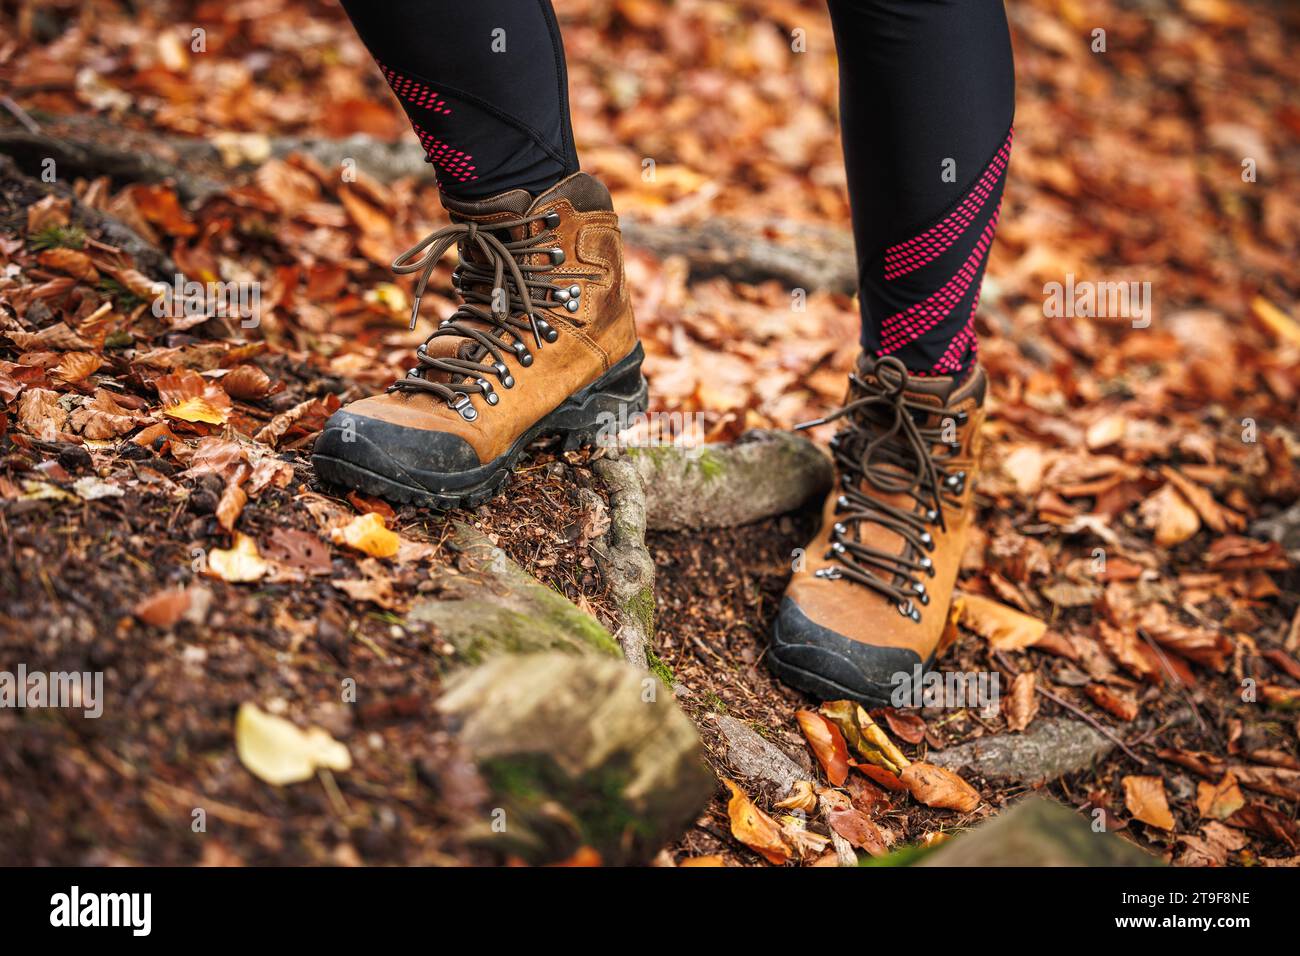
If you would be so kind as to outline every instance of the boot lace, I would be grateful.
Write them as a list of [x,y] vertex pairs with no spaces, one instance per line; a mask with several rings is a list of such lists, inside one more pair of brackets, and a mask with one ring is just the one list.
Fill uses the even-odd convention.
[[[483,225],[474,221],[454,223],[434,231],[394,260],[392,270],[398,275],[419,273],[409,327],[415,328],[420,302],[434,268],[447,249],[457,243],[461,259],[452,280],[463,303],[416,349],[416,364],[388,390],[432,393],[445,401],[468,422],[478,417],[469,396],[482,395],[489,406],[500,401],[491,377],[505,390],[516,384],[505,362],[506,353],[512,353],[521,367],[529,367],[534,360],[528,337],[537,350],[557,340],[558,332],[544,314],[554,310],[577,311],[582,288],[576,284],[562,285],[547,280],[546,274],[565,261],[565,253],[555,244],[559,213],[547,212]],[[441,336],[465,339],[452,355],[435,357],[428,353],[429,344]],[[534,235],[509,241],[509,231],[541,220],[546,228]],[[545,253],[548,263],[528,263],[527,257]]]
[[[918,623],[921,616],[916,604],[927,605],[930,597],[922,577],[936,574],[930,553],[936,545],[930,528],[946,529],[944,506],[959,507],[967,478],[964,471],[950,469],[951,459],[961,452],[961,441],[947,437],[953,426],[966,423],[966,413],[917,401],[907,396],[909,373],[901,361],[889,355],[877,360],[873,381],[851,375],[853,399],[827,416],[795,427],[802,430],[849,416],[849,422],[830,442],[841,483],[828,558],[838,564],[816,571],[817,576],[830,579],[847,578],[875,590],[895,604],[901,614]],[[890,529],[905,540],[902,553],[893,553],[863,544],[863,526],[874,524]],[[902,494],[911,499],[912,507],[901,507],[879,498]]]

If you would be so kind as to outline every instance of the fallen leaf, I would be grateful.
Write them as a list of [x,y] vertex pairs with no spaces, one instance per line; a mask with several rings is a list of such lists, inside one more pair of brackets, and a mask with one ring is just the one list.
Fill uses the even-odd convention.
[[373,511],[353,518],[347,525],[331,530],[331,539],[335,544],[344,545],[374,557],[389,558],[397,554],[400,547],[400,537],[386,528],[383,516]]
[[240,707],[236,718],[235,731],[236,750],[241,762],[249,772],[263,781],[277,786],[309,780],[319,768],[343,772],[351,768],[352,760],[347,747],[333,738],[323,729],[315,726],[304,731],[289,721],[264,712],[255,704],[246,701]]
[[1013,732],[1023,731],[1032,722],[1038,711],[1038,696],[1036,692],[1036,679],[1033,671],[1017,674],[1013,681],[1010,693],[1004,701],[1003,710],[1009,730]]
[[1168,806],[1163,780],[1157,776],[1128,775],[1122,781],[1124,789],[1126,807],[1133,817],[1147,824],[1166,830],[1174,830],[1175,822]]
[[777,809],[798,810],[807,814],[811,813],[816,809],[817,799],[812,781],[800,780],[793,784],[789,795],[782,800],[773,804]]
[[977,634],[985,638],[994,649],[1005,650],[1016,650],[1031,646],[1043,636],[1047,629],[1047,623],[1001,603],[979,595],[968,594],[963,596],[960,623]]
[[1084,690],[1093,703],[1120,719],[1126,721],[1131,721],[1136,718],[1140,708],[1136,696],[1130,693],[1119,691],[1099,683],[1092,683],[1085,685]]
[[1191,538],[1200,530],[1201,522],[1198,513],[1177,490],[1172,484],[1167,483],[1146,499],[1139,507],[1139,513],[1146,527],[1154,530],[1154,540],[1157,546],[1164,548],[1175,546]]
[[843,784],[849,773],[847,748],[843,736],[835,725],[824,716],[808,710],[798,710],[795,715],[804,734],[831,784],[838,787]]
[[235,531],[232,549],[214,549],[208,554],[206,563],[209,574],[231,583],[252,582],[264,577],[269,569],[265,560],[261,557],[256,543],[251,537]]
[[1202,817],[1221,821],[1226,820],[1245,805],[1245,799],[1233,774],[1229,770],[1217,784],[1204,781],[1198,782],[1197,793],[1197,807]]
[[730,789],[732,795],[728,804],[728,812],[733,836],[775,865],[782,865],[790,859],[792,851],[783,838],[780,825],[755,805],[738,785],[725,777],[720,780]]
[[918,802],[931,807],[950,809],[969,813],[980,804],[981,799],[979,793],[958,775],[944,768],[921,762],[914,762],[903,770],[900,779]]

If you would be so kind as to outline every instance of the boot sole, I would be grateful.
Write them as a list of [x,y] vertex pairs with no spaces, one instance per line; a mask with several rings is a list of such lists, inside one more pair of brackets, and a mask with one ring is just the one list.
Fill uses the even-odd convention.
[[[892,693],[898,688],[893,684],[884,685],[865,679],[850,684],[828,678],[820,674],[786,662],[781,657],[781,649],[798,645],[783,644],[780,634],[780,625],[778,621],[773,623],[773,636],[766,659],[769,668],[780,681],[822,701],[850,699],[875,707],[892,707]],[[859,670],[853,662],[822,645],[816,645],[822,653],[833,655],[841,661],[845,670],[850,672]],[[937,655],[933,652],[922,666],[922,676],[932,670]],[[915,682],[910,676],[909,683]]]
[[399,503],[444,510],[461,507],[472,508],[489,500],[501,491],[517,461],[531,443],[541,437],[556,435],[563,437],[563,450],[572,450],[594,444],[598,436],[609,427],[607,418],[612,415],[614,422],[645,410],[648,404],[648,386],[640,371],[644,353],[639,342],[632,352],[593,383],[575,393],[524,432],[505,453],[488,463],[470,471],[445,476],[446,481],[437,487],[428,487],[401,482],[350,461],[327,455],[313,455],[312,462],[318,476],[328,483],[353,489]]

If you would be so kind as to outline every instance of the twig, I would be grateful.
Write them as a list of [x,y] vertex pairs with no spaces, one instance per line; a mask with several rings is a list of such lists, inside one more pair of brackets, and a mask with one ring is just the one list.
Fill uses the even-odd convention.
[[0,95],[0,105],[10,112],[29,132],[35,135],[42,133],[42,128],[23,108],[7,95]]
[[1035,686],[1036,691],[1071,712],[1088,723],[1095,729],[1113,742],[1130,757],[1142,766],[1146,767],[1149,762],[1129,748],[1124,741],[1089,714],[1060,697],[1040,686]]

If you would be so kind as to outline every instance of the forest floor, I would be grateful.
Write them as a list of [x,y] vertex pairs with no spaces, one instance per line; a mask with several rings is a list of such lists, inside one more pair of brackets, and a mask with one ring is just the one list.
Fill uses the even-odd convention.
[[[465,763],[435,713],[447,649],[405,615],[458,558],[446,545],[452,520],[471,520],[525,569],[612,628],[617,614],[591,550],[605,492],[586,453],[538,445],[504,494],[470,513],[440,515],[323,488],[310,468],[310,443],[333,408],[388,385],[451,303],[448,263],[437,270],[416,331],[406,330],[409,288],[386,272],[393,255],[446,221],[428,177],[345,176],[301,151],[274,155],[275,138],[409,137],[399,108],[335,5],[306,3],[266,12],[186,3],[174,22],[114,5],[25,5],[0,44],[0,138],[85,130],[103,146],[159,157],[178,177],[156,183],[133,171],[59,168],[51,188],[30,149],[0,179],[0,669],[104,671],[104,716],[91,721],[61,710],[0,710],[0,861],[7,863],[496,863],[463,839]],[[1001,711],[890,709],[875,715],[913,759],[1060,717],[1086,721],[1121,742],[1099,762],[1043,784],[1046,792],[1164,858],[1182,864],[1294,864],[1300,857],[1300,432],[1300,277],[1300,118],[1294,8],[1213,0],[1094,5],[1032,0],[1012,5],[1020,99],[1010,181],[978,323],[993,390],[975,536],[962,564],[959,636],[939,662],[944,670],[997,673],[1006,691]],[[776,235],[791,221],[847,229],[829,28],[820,2],[695,0],[671,6],[592,0],[562,10],[580,151],[628,219],[687,231],[729,216]],[[726,441],[751,428],[786,428],[836,405],[856,349],[856,303],[839,288],[810,288],[798,312],[785,284],[696,274],[683,257],[633,247],[628,265],[655,408],[699,414],[711,440]],[[650,534],[658,578],[654,669],[700,727],[715,771],[734,777],[710,715],[736,717],[824,783],[795,715],[819,704],[775,682],[762,662],[767,632],[791,564],[816,518],[794,513],[734,529]],[[276,788],[247,772],[234,748],[235,711],[248,701],[347,743],[352,769]],[[931,842],[991,815],[1033,785],[969,777],[981,800],[969,813],[924,807],[853,776],[849,794],[889,848]],[[154,315],[149,279],[172,274],[260,283],[261,324]],[[703,816],[660,860],[764,864],[733,826],[722,786]],[[1151,283],[1147,315],[1052,315],[1047,285],[1077,281]],[[395,558],[375,558],[336,535],[370,512],[401,537]],[[214,144],[222,162],[176,153],[184,137]],[[96,212],[126,225],[142,242],[131,247]],[[356,706],[338,699],[346,679],[366,690]],[[1107,53],[1089,49],[1094,27],[1106,29]],[[805,30],[808,52],[791,54],[792,30]]]

